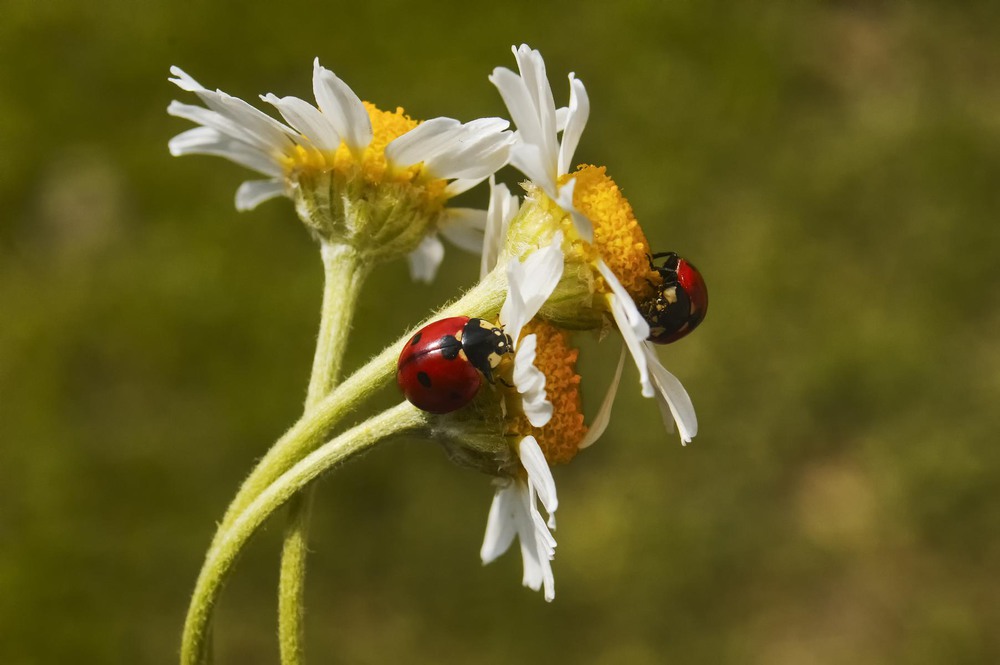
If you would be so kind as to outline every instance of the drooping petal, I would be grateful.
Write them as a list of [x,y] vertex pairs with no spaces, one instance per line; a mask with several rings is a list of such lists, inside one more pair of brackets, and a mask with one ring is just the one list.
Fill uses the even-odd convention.
[[252,210],[265,201],[285,195],[285,184],[280,180],[255,180],[242,182],[237,191],[235,198],[235,206],[238,211],[247,211]]
[[441,234],[452,243],[463,250],[477,254],[482,251],[484,240],[484,231],[487,219],[487,211],[470,208],[447,208],[438,227]]
[[651,342],[643,342],[643,348],[652,377],[657,389],[657,400],[666,426],[670,426],[675,421],[683,444],[690,442],[697,433],[698,427],[696,414],[690,398],[680,381],[663,366],[655,352],[654,347]]
[[555,483],[548,464],[540,447],[533,436],[527,436],[518,443],[518,453],[521,462],[528,474],[529,482],[534,486],[543,505],[548,513],[554,513],[558,507],[558,501]]
[[[523,565],[522,585],[537,591],[545,587],[545,600],[550,601],[554,598],[554,580],[551,565],[556,543],[536,506],[537,497],[536,488],[532,481],[502,479],[497,482],[498,488],[492,504],[486,532],[480,554],[484,564],[488,564],[508,549],[515,533],[519,541]],[[544,472],[538,472],[539,482],[545,486]],[[553,499],[556,493],[552,482],[551,492]]]
[[547,603],[554,600],[554,578],[550,561],[554,558],[556,542],[537,508],[536,501],[536,488],[529,482],[528,487],[528,508],[532,524],[534,528],[535,542],[544,591],[544,597]]
[[537,591],[541,589],[544,579],[543,567],[549,565],[549,560],[540,554],[538,539],[532,519],[529,506],[533,498],[527,484],[516,481],[515,486],[517,490],[517,508],[514,518],[521,550],[523,567],[522,584],[531,589]]
[[603,434],[609,423],[612,408],[619,386],[626,355],[626,347],[623,343],[622,350],[615,374],[602,403],[585,436],[578,445],[578,449],[583,449],[595,443]]
[[649,327],[631,298],[620,282],[603,260],[599,260],[597,264],[598,269],[613,292],[606,296],[614,319],[639,371],[643,397],[653,397],[655,393],[649,374],[646,357],[642,344],[649,336]]
[[444,256],[444,247],[440,240],[434,235],[427,235],[422,240],[418,247],[408,255],[408,259],[412,280],[420,282],[429,283],[433,281],[439,266]]
[[489,564],[509,549],[518,531],[514,514],[518,507],[519,498],[514,482],[506,479],[497,479],[497,486],[489,513],[486,531],[480,554],[483,564]]
[[353,152],[357,152],[368,146],[374,136],[370,119],[362,102],[352,89],[330,70],[321,66],[317,57],[314,62],[313,89],[319,108],[327,117],[337,133]]

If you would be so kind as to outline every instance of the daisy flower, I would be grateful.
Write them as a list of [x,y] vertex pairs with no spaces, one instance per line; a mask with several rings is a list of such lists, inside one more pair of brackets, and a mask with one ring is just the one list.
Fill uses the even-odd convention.
[[555,232],[563,232],[566,276],[540,314],[558,326],[574,329],[603,327],[608,317],[614,321],[638,369],[643,396],[657,398],[666,425],[671,428],[675,422],[683,443],[689,442],[697,432],[697,420],[689,397],[680,382],[664,368],[648,339],[651,330],[636,303],[652,297],[660,277],[650,266],[651,249],[625,197],[603,167],[582,166],[570,174],[569,167],[589,114],[589,102],[583,83],[570,74],[570,102],[567,108],[556,109],[541,54],[525,45],[513,49],[520,73],[503,68],[495,69],[490,79],[498,89],[517,127],[510,162],[531,179],[524,185],[529,197],[509,225],[505,242],[507,250],[517,256],[523,249],[548,240]]
[[[560,283],[564,269],[562,232],[557,230],[548,246],[531,252],[522,263],[516,256],[506,262],[508,293],[498,317],[514,346],[511,388],[501,399],[503,438],[511,455],[500,462],[491,456],[486,464],[493,464],[495,490],[480,555],[486,565],[508,550],[515,538],[519,540],[523,563],[523,584],[534,590],[543,590],[546,601],[554,600],[554,578],[551,564],[557,544],[552,534],[559,500],[549,465],[569,462],[579,450],[596,441],[606,427],[622,366],[620,362],[613,385],[589,430],[584,424],[579,391],[580,376],[574,371],[578,352],[569,345],[567,334],[535,316]],[[518,211],[518,201],[504,186],[491,184],[491,199],[488,217],[483,272],[488,270],[488,260],[496,260],[499,253],[499,235]]]
[[360,99],[351,88],[316,59],[313,72],[313,90],[317,106],[296,97],[267,94],[260,98],[275,108],[283,120],[276,119],[244,101],[217,90],[208,90],[179,68],[171,67],[171,81],[183,90],[195,93],[205,106],[171,102],[167,112],[199,125],[174,137],[169,143],[171,155],[202,154],[224,157],[266,177],[242,183],[235,194],[237,210],[250,210],[270,199],[283,196],[292,199],[303,222],[324,242],[350,244],[379,261],[408,254],[413,278],[429,282],[445,254],[438,233],[465,250],[480,251],[485,211],[446,207],[447,200],[481,182],[508,162],[512,138],[506,119],[484,118],[465,123],[444,116],[420,122],[407,117],[401,108],[386,112]]

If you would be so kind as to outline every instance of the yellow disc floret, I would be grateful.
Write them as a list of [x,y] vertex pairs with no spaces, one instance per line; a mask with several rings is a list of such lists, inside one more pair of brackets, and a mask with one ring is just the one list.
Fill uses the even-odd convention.
[[447,200],[447,181],[430,174],[422,163],[405,166],[393,165],[386,157],[386,147],[394,140],[418,126],[420,122],[409,118],[401,107],[392,112],[381,110],[371,103],[363,102],[371,122],[374,137],[364,149],[353,152],[343,141],[335,151],[322,151],[313,147],[296,146],[282,157],[282,163],[300,218],[323,238],[338,243],[346,243],[374,258],[387,260],[410,253],[427,234],[433,232]]
[[[587,257],[593,262],[599,258],[603,260],[634,299],[640,299],[648,296],[651,289],[649,282],[658,280],[658,274],[650,268],[649,257],[651,253],[649,244],[642,229],[636,219],[630,204],[614,181],[606,174],[606,168],[582,164],[574,174],[564,176],[562,180],[575,179],[573,202],[575,208],[593,222],[595,241],[588,247],[576,247],[575,252],[593,254]],[[607,293],[607,287],[602,280],[598,288]]]
[[534,364],[546,377],[546,398],[553,404],[553,416],[544,427],[533,427],[522,413],[509,410],[506,425],[509,434],[519,439],[530,434],[535,437],[549,464],[567,463],[575,456],[587,431],[582,413],[579,384],[581,379],[575,369],[579,351],[570,346],[567,333],[537,319],[525,327],[523,334],[535,334],[537,338],[537,350]]

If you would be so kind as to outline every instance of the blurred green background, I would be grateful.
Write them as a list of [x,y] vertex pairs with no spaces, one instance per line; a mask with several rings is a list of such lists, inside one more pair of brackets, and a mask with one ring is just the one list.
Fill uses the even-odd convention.
[[[777,2],[467,3],[81,3],[0,2],[0,487],[0,663],[174,663],[186,602],[216,521],[252,463],[301,412],[322,288],[318,254],[285,200],[239,215],[231,200],[246,171],[217,158],[168,156],[166,141],[191,125],[164,113],[170,98],[193,102],[166,81],[170,64],[248,101],[266,91],[310,97],[311,59],[317,55],[367,100],[423,118],[446,114],[463,119],[505,112],[486,76],[496,65],[513,66],[509,45],[526,41],[544,53],[561,103],[570,69],[587,83],[593,110],[577,159],[606,165],[630,199],[655,248],[679,250],[699,265],[711,288],[711,313],[698,333],[661,353],[696,402],[702,431],[687,449],[662,430],[654,404],[641,398],[631,369],[606,437],[556,474],[560,499],[555,603],[522,588],[516,550],[484,570],[477,555],[492,492],[487,478],[453,467],[435,445],[416,440],[389,445],[325,479],[317,496],[309,588],[308,647],[314,663],[1000,663],[1000,409],[1000,60],[998,3]],[[223,598],[217,630],[218,663],[276,663],[274,616],[279,523],[254,541]],[[478,260],[451,249],[443,272],[431,288],[410,283],[403,263],[386,266],[367,285],[347,363],[353,368],[474,279]],[[618,345],[582,339],[585,400],[590,409],[598,402]],[[399,399],[389,388],[375,407]],[[464,202],[484,205],[479,189]]]

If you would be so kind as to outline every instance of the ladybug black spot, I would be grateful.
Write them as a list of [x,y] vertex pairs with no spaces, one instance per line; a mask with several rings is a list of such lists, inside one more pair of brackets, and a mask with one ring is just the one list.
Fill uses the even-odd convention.
[[452,392],[451,394],[450,392],[450,398],[454,401],[459,401],[462,399],[462,395],[456,392]]
[[418,344],[422,336],[422,332],[417,332],[413,337],[410,342],[411,346],[414,346]]
[[442,340],[440,347],[441,352],[443,357],[448,360],[455,360],[463,348],[462,343],[455,337],[451,335],[447,335]]
[[425,372],[417,372],[417,378],[420,384],[426,388],[431,388],[431,380],[429,375]]

